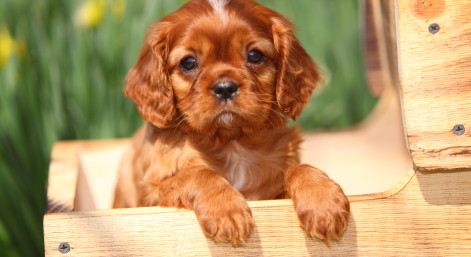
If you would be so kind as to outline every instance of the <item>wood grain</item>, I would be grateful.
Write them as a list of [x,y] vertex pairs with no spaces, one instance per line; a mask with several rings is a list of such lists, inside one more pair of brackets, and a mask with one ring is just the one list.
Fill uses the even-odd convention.
[[[412,0],[410,1],[397,1],[398,32],[399,36],[398,42],[400,75],[402,96],[403,116],[410,151],[415,164],[418,169],[426,171],[439,170],[447,170],[471,168],[471,1],[436,0],[432,1]],[[462,135],[454,134],[453,129],[456,124],[461,124],[465,126],[466,132]],[[441,29],[435,34],[429,32],[429,26],[434,23],[438,24]]]
[[51,214],[46,215],[44,221],[46,256],[64,256],[57,250],[60,242],[68,242],[72,248],[69,256],[249,256],[471,256],[471,171],[452,173],[432,173],[428,174],[416,173],[412,170],[400,185],[385,193],[372,195],[351,197],[353,215],[346,233],[342,239],[327,246],[324,242],[308,237],[299,225],[290,200],[259,201],[250,203],[256,224],[255,231],[246,243],[238,246],[222,243],[216,243],[202,234],[193,212],[159,207]]

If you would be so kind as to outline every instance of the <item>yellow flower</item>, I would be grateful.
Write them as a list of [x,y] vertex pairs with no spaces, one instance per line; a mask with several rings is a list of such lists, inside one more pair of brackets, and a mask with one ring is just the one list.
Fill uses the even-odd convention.
[[0,68],[4,68],[7,65],[10,58],[13,54],[15,51],[15,42],[13,38],[11,36],[8,30],[4,27],[3,27],[1,28],[0,29]]
[[75,14],[75,22],[77,26],[84,27],[95,27],[101,23],[104,17],[105,9],[105,0],[88,0],[81,5]]
[[114,0],[111,6],[111,9],[114,16],[119,18],[123,16],[125,11],[126,4],[124,0],[116,0],[115,2]]

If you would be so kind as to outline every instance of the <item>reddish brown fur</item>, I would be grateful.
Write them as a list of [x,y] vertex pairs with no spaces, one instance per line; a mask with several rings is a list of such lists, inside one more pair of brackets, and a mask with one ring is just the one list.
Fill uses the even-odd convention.
[[[339,238],[348,223],[349,203],[341,188],[324,173],[313,167],[299,164],[298,151],[301,137],[297,129],[286,127],[286,119],[298,117],[320,79],[317,67],[293,35],[293,27],[284,17],[250,0],[230,0],[225,4],[218,4],[218,0],[193,0],[157,23],[149,30],[146,42],[142,48],[137,62],[127,76],[125,94],[135,102],[141,114],[148,122],[135,136],[133,146],[124,159],[116,191],[115,207],[130,207],[154,205],[180,207],[194,210],[204,232],[219,241],[243,242],[253,229],[252,214],[245,200],[273,199],[282,195],[291,196],[301,223],[309,234],[324,239]],[[213,85],[221,81],[231,81],[239,86],[237,95],[232,100],[224,101],[217,99],[212,91]],[[265,57],[260,64],[247,63],[247,53],[253,50],[261,51]],[[180,66],[180,61],[189,56],[195,57],[198,66],[190,71],[184,71]]]

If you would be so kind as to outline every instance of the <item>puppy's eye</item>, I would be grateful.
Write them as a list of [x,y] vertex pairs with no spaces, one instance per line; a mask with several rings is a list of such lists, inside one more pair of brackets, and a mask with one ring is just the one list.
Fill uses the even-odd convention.
[[180,67],[185,71],[190,71],[196,68],[197,66],[197,62],[195,58],[193,57],[186,57],[188,58],[184,58],[180,63]]
[[248,53],[247,60],[250,63],[255,64],[259,64],[264,60],[264,56],[261,52],[256,50],[253,50]]

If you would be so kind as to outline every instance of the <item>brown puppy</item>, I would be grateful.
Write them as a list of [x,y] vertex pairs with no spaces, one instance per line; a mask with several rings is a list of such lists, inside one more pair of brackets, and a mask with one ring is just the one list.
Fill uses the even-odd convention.
[[302,138],[296,128],[286,126],[286,119],[298,117],[320,79],[317,67],[293,35],[293,26],[281,15],[250,0],[193,0],[151,27],[137,62],[126,78],[125,94],[135,102],[141,115],[148,123],[135,135],[133,147],[124,160],[116,191],[115,208],[158,205],[193,209],[204,232],[219,241],[243,242],[253,229],[252,213],[245,200],[273,199],[286,196],[292,198],[300,221],[309,234],[324,239],[339,238],[346,228],[350,212],[349,202],[342,189],[323,172],[311,166],[299,164],[298,148]]

